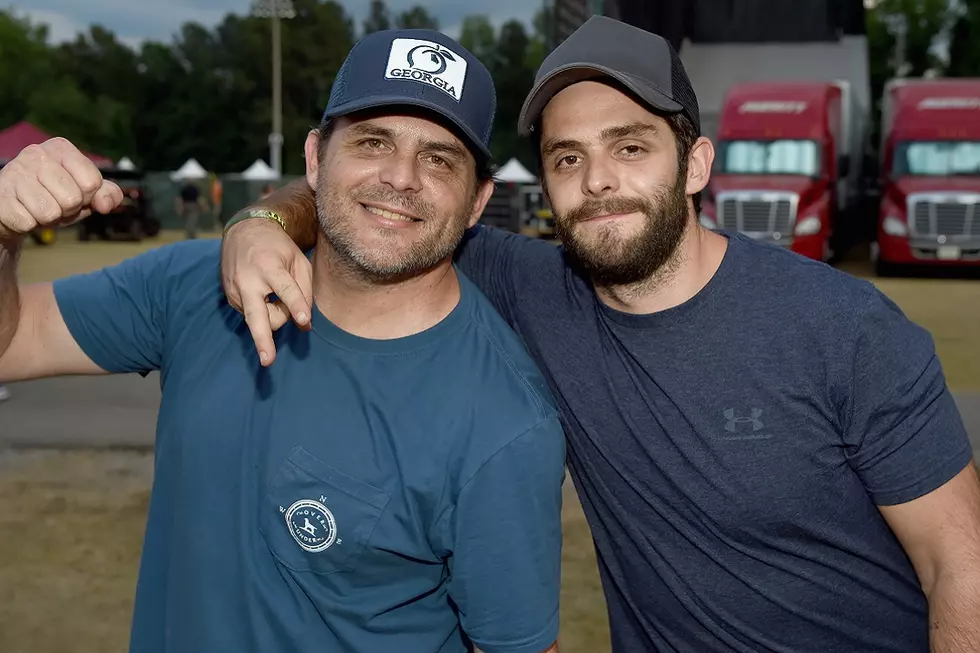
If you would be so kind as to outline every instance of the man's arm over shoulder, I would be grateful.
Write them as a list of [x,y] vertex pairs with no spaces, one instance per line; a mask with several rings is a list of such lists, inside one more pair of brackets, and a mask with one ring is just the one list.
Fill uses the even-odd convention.
[[485,653],[537,653],[552,650],[558,638],[562,530],[561,515],[565,449],[564,434],[556,417],[548,417],[505,445],[486,461],[461,489],[455,505],[443,518],[452,546],[450,561],[450,594],[458,609],[463,630],[476,647]]
[[933,653],[966,653],[980,640],[980,484],[973,466],[971,446],[928,332],[908,320],[895,304],[877,291],[871,292],[867,306],[858,315],[850,397],[845,406],[848,414],[846,436],[851,462],[913,564],[930,605],[930,635]]
[[20,289],[20,315],[10,345],[0,359],[0,382],[14,381],[61,375],[147,372],[161,367],[166,319],[166,285],[169,280],[170,248],[160,248],[113,266],[95,272],[73,276],[55,282],[27,286]]

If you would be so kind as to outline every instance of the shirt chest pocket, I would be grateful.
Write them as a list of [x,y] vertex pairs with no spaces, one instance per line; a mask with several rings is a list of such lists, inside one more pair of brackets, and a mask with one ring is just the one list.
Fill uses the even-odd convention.
[[390,498],[388,493],[342,473],[319,460],[301,447],[296,447],[278,470],[263,501],[260,529],[270,550],[280,563],[293,571],[329,574],[354,570]]

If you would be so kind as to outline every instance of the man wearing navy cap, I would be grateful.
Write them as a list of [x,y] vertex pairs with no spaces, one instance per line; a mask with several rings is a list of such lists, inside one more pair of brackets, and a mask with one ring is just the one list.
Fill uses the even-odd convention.
[[[519,130],[537,140],[542,178],[556,216],[562,247],[483,227],[472,230],[457,253],[458,263],[520,334],[550,379],[568,435],[569,466],[592,530],[609,613],[614,652],[729,652],[967,653],[980,643],[980,491],[968,441],[929,336],[872,285],[774,246],[702,229],[697,222],[699,195],[707,183],[713,158],[712,144],[700,135],[697,99],[677,55],[663,38],[607,18],[593,17],[547,57],[521,113]],[[226,288],[248,304],[277,269],[263,261],[291,261],[299,254],[277,225],[250,219],[251,225],[227,234]],[[297,238],[313,216],[288,207],[283,222]]]
[[156,445],[156,469],[133,621],[131,651],[143,653],[338,652],[455,653],[476,649],[491,653],[537,653],[557,650],[564,440],[552,394],[519,340],[476,287],[454,268],[451,256],[466,229],[476,223],[493,189],[487,172],[495,98],[492,79],[484,66],[452,39],[427,29],[372,33],[354,46],[334,84],[322,124],[306,140],[307,182],[316,192],[319,235],[313,253],[309,328],[284,328],[278,335],[279,362],[273,369],[257,365],[245,320],[222,299],[218,241],[200,241],[164,247],[103,271],[18,290],[13,272],[22,237],[37,225],[70,220],[117,205],[123,197],[72,145],[59,138],[26,150],[0,172],[0,382],[61,374],[161,372],[163,394]]

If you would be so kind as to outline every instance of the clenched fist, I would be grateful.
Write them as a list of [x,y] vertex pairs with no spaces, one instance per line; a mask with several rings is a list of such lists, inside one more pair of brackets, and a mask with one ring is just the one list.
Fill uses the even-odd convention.
[[85,218],[94,211],[109,213],[123,201],[123,192],[114,182],[104,180],[97,166],[68,141],[62,138],[53,138],[40,145],[29,146],[0,170],[0,240],[18,239],[38,226],[63,226]]

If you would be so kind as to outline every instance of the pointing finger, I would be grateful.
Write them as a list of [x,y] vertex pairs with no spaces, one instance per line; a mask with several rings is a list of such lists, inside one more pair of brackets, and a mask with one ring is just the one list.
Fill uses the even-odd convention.
[[245,320],[250,332],[262,365],[266,366],[271,365],[275,358],[275,344],[273,339],[270,315],[265,293],[258,293],[250,290],[242,292],[243,310]]

